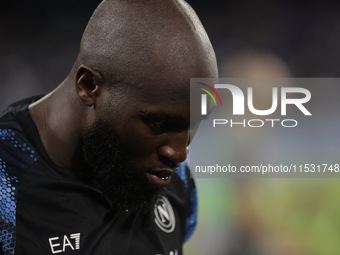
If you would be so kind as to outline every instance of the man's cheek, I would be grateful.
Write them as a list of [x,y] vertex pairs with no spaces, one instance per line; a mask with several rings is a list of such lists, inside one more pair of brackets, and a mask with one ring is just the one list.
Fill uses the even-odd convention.
[[162,144],[158,141],[160,140],[155,137],[149,136],[142,136],[144,137],[138,136],[131,136],[126,140],[123,142],[126,144],[128,151],[132,154],[130,155],[142,157],[155,153],[157,150],[161,145]]

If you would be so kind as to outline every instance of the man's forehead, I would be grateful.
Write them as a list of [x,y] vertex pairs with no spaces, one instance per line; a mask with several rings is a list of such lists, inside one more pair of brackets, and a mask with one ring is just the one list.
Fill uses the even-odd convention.
[[188,123],[188,111],[187,114],[185,110],[189,110],[187,109],[183,109],[183,111],[177,112],[172,111],[168,109],[159,109],[155,108],[157,109],[143,109],[138,111],[140,115],[145,116],[145,117],[155,119],[167,121],[176,122]]
[[177,79],[174,77],[167,77],[157,74],[153,74],[155,75],[146,76],[139,80],[134,79],[137,77],[131,77],[131,80],[137,80],[133,82],[124,83],[124,88],[127,88],[126,92],[133,96],[138,98],[138,100],[149,102],[150,100],[161,101],[179,101],[184,100],[188,101],[190,93],[190,79]]

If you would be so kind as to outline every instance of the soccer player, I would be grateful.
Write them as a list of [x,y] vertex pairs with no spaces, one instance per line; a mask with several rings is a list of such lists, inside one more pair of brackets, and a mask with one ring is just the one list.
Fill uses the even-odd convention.
[[196,221],[196,195],[193,180],[189,178],[188,168],[182,163],[186,158],[188,150],[190,118],[189,113],[189,78],[194,77],[218,77],[215,55],[207,35],[194,11],[183,0],[104,0],[95,11],[88,24],[83,35],[78,56],[68,76],[55,90],[45,96],[26,99],[11,105],[0,119],[0,167],[1,223],[0,228],[1,254],[82,254],[87,255],[150,254],[177,255],[182,254],[182,245],[192,234]]

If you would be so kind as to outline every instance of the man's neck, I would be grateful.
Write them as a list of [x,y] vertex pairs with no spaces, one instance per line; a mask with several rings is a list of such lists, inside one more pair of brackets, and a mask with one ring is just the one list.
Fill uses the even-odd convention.
[[55,90],[36,102],[29,106],[29,112],[37,128],[43,145],[50,159],[58,166],[67,169],[80,169],[85,166],[81,151],[80,144],[81,135],[84,131],[82,129],[83,115],[81,101],[76,97],[71,84],[67,84],[67,79]]

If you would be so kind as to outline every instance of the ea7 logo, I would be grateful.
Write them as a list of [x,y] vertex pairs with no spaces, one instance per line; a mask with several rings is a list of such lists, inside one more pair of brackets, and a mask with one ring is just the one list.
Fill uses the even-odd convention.
[[64,252],[68,249],[75,250],[79,250],[80,248],[80,233],[77,233],[69,235],[65,235],[62,237],[53,237],[49,238],[49,242],[51,249],[52,253],[55,254]]

